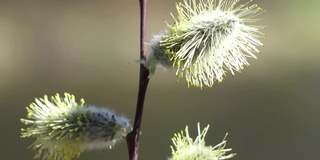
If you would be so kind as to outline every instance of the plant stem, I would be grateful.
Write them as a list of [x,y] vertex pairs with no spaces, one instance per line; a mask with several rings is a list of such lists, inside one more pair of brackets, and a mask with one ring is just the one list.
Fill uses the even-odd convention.
[[[139,86],[139,87],[136,110],[133,128],[132,132],[131,132],[126,136],[127,144],[129,155],[129,159],[132,160],[138,160],[139,141],[139,137],[141,126],[143,111],[144,102],[149,80],[148,75],[149,77],[149,70],[146,68],[141,64],[140,65]],[[141,61],[146,59],[146,54],[144,45],[145,41],[146,33],[146,6],[147,0],[139,0],[140,4],[140,57]]]

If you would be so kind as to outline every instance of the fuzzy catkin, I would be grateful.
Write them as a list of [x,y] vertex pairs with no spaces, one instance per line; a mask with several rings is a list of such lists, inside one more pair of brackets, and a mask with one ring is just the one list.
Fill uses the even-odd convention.
[[222,142],[218,144],[213,147],[211,146],[207,146],[205,143],[205,137],[209,128],[209,125],[206,127],[201,131],[199,122],[198,124],[198,136],[194,139],[190,137],[189,133],[188,126],[186,126],[185,131],[180,133],[175,134],[173,138],[172,137],[173,146],[171,146],[172,152],[172,156],[167,160],[216,160],[229,159],[235,156],[236,154],[234,153],[228,154],[226,153],[233,150],[230,148],[225,148],[226,144],[226,142],[225,137]]
[[252,24],[261,19],[255,18],[264,11],[255,4],[250,5],[250,1],[244,4],[238,5],[239,0],[184,0],[183,3],[176,3],[177,17],[173,17],[175,21],[174,25],[167,24],[168,29],[164,32],[161,32],[153,38],[151,42],[152,46],[147,59],[145,63],[147,68],[152,68],[151,73],[154,73],[154,68],[158,66],[169,68],[175,68],[177,77],[180,78],[185,77],[188,85],[196,86],[201,88],[204,86],[212,87],[215,81],[222,82],[228,70],[233,76],[235,71],[239,72],[244,69],[244,66],[250,66],[246,58],[252,58],[256,59],[255,53],[261,53],[256,47],[263,46],[259,39],[265,36],[260,30],[265,27]]
[[65,92],[64,97],[60,97],[58,93],[49,100],[47,96],[38,99],[27,108],[28,114],[26,119],[21,118],[21,122],[29,127],[25,129],[21,129],[21,138],[31,137],[35,137],[36,139],[34,143],[30,147],[37,152],[36,153],[35,158],[40,158],[46,160],[70,160],[74,157],[78,157],[83,151],[90,150],[97,150],[110,148],[124,137],[125,137],[127,133],[131,131],[131,126],[128,119],[114,114],[113,112],[105,108],[99,108],[92,106],[88,106],[84,104],[84,100],[82,99],[79,105],[75,100],[75,96]]

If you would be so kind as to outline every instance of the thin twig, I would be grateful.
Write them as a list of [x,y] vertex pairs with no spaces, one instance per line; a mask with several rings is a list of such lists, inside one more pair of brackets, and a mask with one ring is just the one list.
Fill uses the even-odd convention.
[[[144,102],[149,80],[148,75],[149,77],[149,70],[145,68],[141,63],[140,65],[139,86],[139,87],[136,110],[134,123],[133,127],[133,131],[128,134],[126,138],[129,155],[129,159],[132,160],[138,160],[139,140],[139,134],[140,132],[142,119]],[[144,45],[145,41],[146,33],[146,6],[147,0],[139,0],[140,4],[140,17],[141,21],[140,22],[140,59],[142,60],[146,59],[146,54]]]

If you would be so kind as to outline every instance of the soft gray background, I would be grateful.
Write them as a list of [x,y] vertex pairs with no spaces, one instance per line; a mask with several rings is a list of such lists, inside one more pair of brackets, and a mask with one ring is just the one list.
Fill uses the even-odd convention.
[[[257,55],[259,60],[250,60],[251,66],[246,68],[242,73],[233,77],[229,74],[223,83],[208,89],[188,88],[183,78],[178,84],[173,72],[159,70],[151,80],[146,99],[142,128],[140,155],[140,160],[163,160],[171,154],[170,147],[172,134],[188,126],[195,137],[196,122],[201,122],[203,127],[207,124],[211,125],[206,139],[207,143],[213,145],[219,143],[227,132],[229,132],[227,147],[232,147],[238,155],[233,159],[246,160],[259,160],[282,159],[298,160],[305,159],[319,159],[320,137],[320,109],[319,102],[320,84],[319,25],[320,1],[314,0],[281,0],[276,1],[256,0],[254,1],[268,11],[261,16],[264,20],[258,24],[269,26],[264,31],[268,36],[262,40],[266,46],[261,48],[262,53]],[[56,93],[71,92],[79,99],[84,97],[87,103],[102,106],[109,106],[118,113],[125,115],[132,119],[134,115],[138,83],[138,63],[128,63],[139,58],[139,7],[138,0],[90,0],[0,0],[0,127],[0,146],[1,160],[31,160],[34,154],[28,147],[34,139],[19,139],[21,125],[19,119],[26,116],[26,106],[33,102],[35,97],[41,97],[45,94],[51,95]],[[164,19],[172,23],[170,12],[176,13],[173,0],[148,0],[148,39],[165,27]],[[78,160],[127,159],[126,143],[121,143],[113,151],[91,152],[84,153]]]

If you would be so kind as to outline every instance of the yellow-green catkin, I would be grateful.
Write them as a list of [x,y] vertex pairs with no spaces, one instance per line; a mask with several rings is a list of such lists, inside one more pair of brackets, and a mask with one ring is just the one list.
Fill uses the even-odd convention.
[[31,137],[37,139],[30,147],[36,152],[35,159],[51,160],[70,160],[74,157],[78,157],[83,151],[90,150],[110,148],[116,143],[124,137],[132,130],[128,119],[116,115],[111,111],[105,108],[99,108],[92,106],[87,106],[82,98],[79,104],[77,103],[73,94],[65,93],[63,98],[58,94],[57,94],[49,99],[46,95],[42,98],[37,98],[34,103],[31,103],[27,108],[28,113],[27,118],[22,118],[21,122],[29,127],[21,129],[21,137],[24,138]]
[[220,160],[229,159],[235,156],[236,155],[235,153],[229,154],[226,153],[232,150],[231,148],[227,149],[225,148],[226,144],[226,142],[225,137],[222,142],[214,146],[215,147],[210,146],[206,146],[205,141],[204,139],[208,130],[209,126],[205,127],[201,132],[200,125],[198,122],[198,136],[194,139],[191,138],[189,134],[188,127],[189,126],[186,127],[185,132],[181,131],[181,133],[179,133],[175,134],[173,138],[172,137],[173,146],[171,146],[172,152],[172,156],[167,160]]
[[239,72],[243,70],[245,66],[250,66],[246,58],[257,58],[254,54],[260,52],[257,47],[263,46],[259,39],[265,36],[260,30],[265,27],[253,24],[261,19],[256,17],[264,11],[255,4],[251,4],[252,0],[243,4],[238,4],[239,0],[185,0],[181,3],[176,3],[177,16],[173,16],[175,21],[174,25],[167,24],[167,29],[154,36],[149,45],[150,46],[146,63],[147,68],[152,69],[151,73],[154,73],[155,68],[159,66],[167,68],[175,68],[178,79],[184,77],[190,86],[196,86],[201,88],[204,86],[212,87],[215,81],[221,82],[229,70],[233,76],[235,71]]

